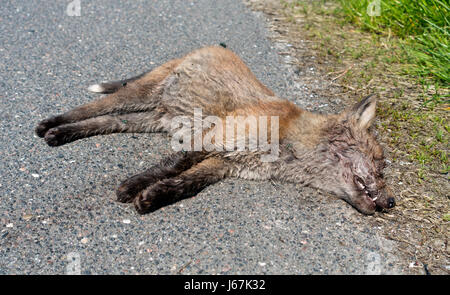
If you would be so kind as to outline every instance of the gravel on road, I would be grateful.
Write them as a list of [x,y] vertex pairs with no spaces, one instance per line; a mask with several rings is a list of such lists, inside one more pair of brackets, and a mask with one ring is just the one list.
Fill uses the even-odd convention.
[[224,43],[244,60],[260,80],[281,96],[311,110],[335,112],[344,108],[337,103],[326,103],[308,92],[308,86],[297,83],[294,76],[300,74],[288,66],[279,54],[287,44],[271,43],[263,15],[250,10],[239,0],[217,1],[195,0],[160,1],[80,0],[80,16],[68,16],[66,10],[71,1],[42,1],[6,0],[0,11],[0,119],[0,228],[0,274],[60,274],[78,272],[88,274],[333,274],[400,273],[394,242],[383,239],[379,229],[343,201],[310,189],[291,184],[266,183],[229,179],[207,188],[196,196],[143,216],[137,214],[132,206],[115,202],[115,188],[127,177],[144,170],[171,152],[167,137],[161,134],[118,134],[90,138],[52,149],[33,133],[38,121],[92,100],[95,96],[85,91],[88,85],[105,80],[114,80],[133,76],[199,47]]

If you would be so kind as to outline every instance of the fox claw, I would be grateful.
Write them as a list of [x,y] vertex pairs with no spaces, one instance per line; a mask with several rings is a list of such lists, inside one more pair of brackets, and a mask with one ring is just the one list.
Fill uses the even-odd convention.
[[52,124],[51,123],[50,119],[46,119],[42,121],[41,121],[36,128],[35,131],[38,136],[42,138],[43,137],[45,136],[46,132],[50,129]]
[[45,137],[46,133],[51,129],[61,124],[61,120],[58,119],[58,117],[53,117],[40,121],[39,123],[35,129],[36,134],[40,137]]
[[133,191],[133,188],[131,188],[125,184],[123,184],[116,190],[117,201],[124,203],[129,203],[133,201],[138,193]]
[[49,146],[56,146],[60,145],[58,139],[58,131],[55,127],[54,129],[51,129],[46,132],[44,138],[46,142]]
[[52,128],[45,133],[44,139],[48,145],[54,147],[62,145],[69,142],[70,141],[69,139],[70,137],[67,132],[65,132],[59,128]]
[[144,214],[152,212],[161,207],[155,204],[156,198],[157,197],[153,195],[151,190],[145,190],[147,191],[140,192],[136,197],[134,200],[134,203],[136,211],[140,214]]

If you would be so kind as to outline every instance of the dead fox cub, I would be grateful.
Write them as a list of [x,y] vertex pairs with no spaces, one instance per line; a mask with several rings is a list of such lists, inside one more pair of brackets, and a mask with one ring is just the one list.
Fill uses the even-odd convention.
[[[90,91],[109,95],[38,123],[36,130],[37,135],[44,138],[48,145],[57,146],[95,135],[123,132],[166,132],[179,137],[173,144],[182,147],[155,166],[124,181],[117,190],[118,201],[133,202],[139,214],[147,213],[195,194],[207,186],[227,177],[237,177],[256,180],[274,180],[297,183],[330,192],[345,200],[362,213],[373,214],[377,208],[391,208],[396,204],[383,180],[384,157],[383,150],[369,130],[375,116],[376,100],[371,95],[341,114],[322,115],[309,112],[284,99],[279,98],[258,80],[240,58],[229,50],[221,47],[206,47],[194,51],[179,59],[172,60],[149,72],[127,80],[102,83],[90,86]],[[269,152],[268,148],[248,148],[253,142],[258,144],[268,138],[267,143],[277,148],[270,150],[276,155],[269,160],[262,160]],[[240,122],[244,122],[243,136],[236,138]],[[181,117],[186,137],[181,138],[179,124]],[[214,129],[215,133],[209,136],[209,148],[205,143],[208,133]],[[240,143],[245,148],[235,148]]]

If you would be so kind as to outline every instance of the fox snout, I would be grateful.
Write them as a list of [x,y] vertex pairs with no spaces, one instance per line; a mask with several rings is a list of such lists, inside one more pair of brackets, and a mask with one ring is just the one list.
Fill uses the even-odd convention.
[[375,201],[376,206],[380,209],[384,208],[387,209],[393,208],[396,204],[395,199],[393,196],[393,195],[389,189],[387,188],[386,188],[382,191],[381,196],[381,197]]
[[362,191],[358,192],[355,197],[350,197],[349,199],[345,198],[344,199],[359,211],[364,214],[371,215],[375,213],[376,211],[380,211],[384,209],[390,209],[394,207],[396,203],[394,198],[392,194],[388,189],[384,188],[384,189],[375,194],[376,193],[371,193],[367,194],[366,192]]

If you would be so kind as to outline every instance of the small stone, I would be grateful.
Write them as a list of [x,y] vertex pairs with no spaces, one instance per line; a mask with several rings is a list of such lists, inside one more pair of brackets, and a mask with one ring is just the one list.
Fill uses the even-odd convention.
[[132,222],[128,219],[124,219],[122,222],[126,224],[130,224]]
[[31,173],[32,177],[37,178],[41,177],[39,176],[41,175],[33,173],[32,175]]
[[257,263],[261,266],[265,266],[267,264],[264,262],[259,262]]
[[409,269],[410,268],[418,267],[419,266],[417,262],[418,261],[413,261],[415,262],[411,262],[409,265]]
[[23,218],[22,216],[23,220],[27,221],[31,220],[33,216],[30,214],[26,214],[28,215],[24,215]]
[[83,244],[89,243],[88,242],[88,238],[83,238],[83,240],[82,238],[80,242]]
[[14,226],[13,223],[10,223],[5,226],[8,228],[12,228]]

